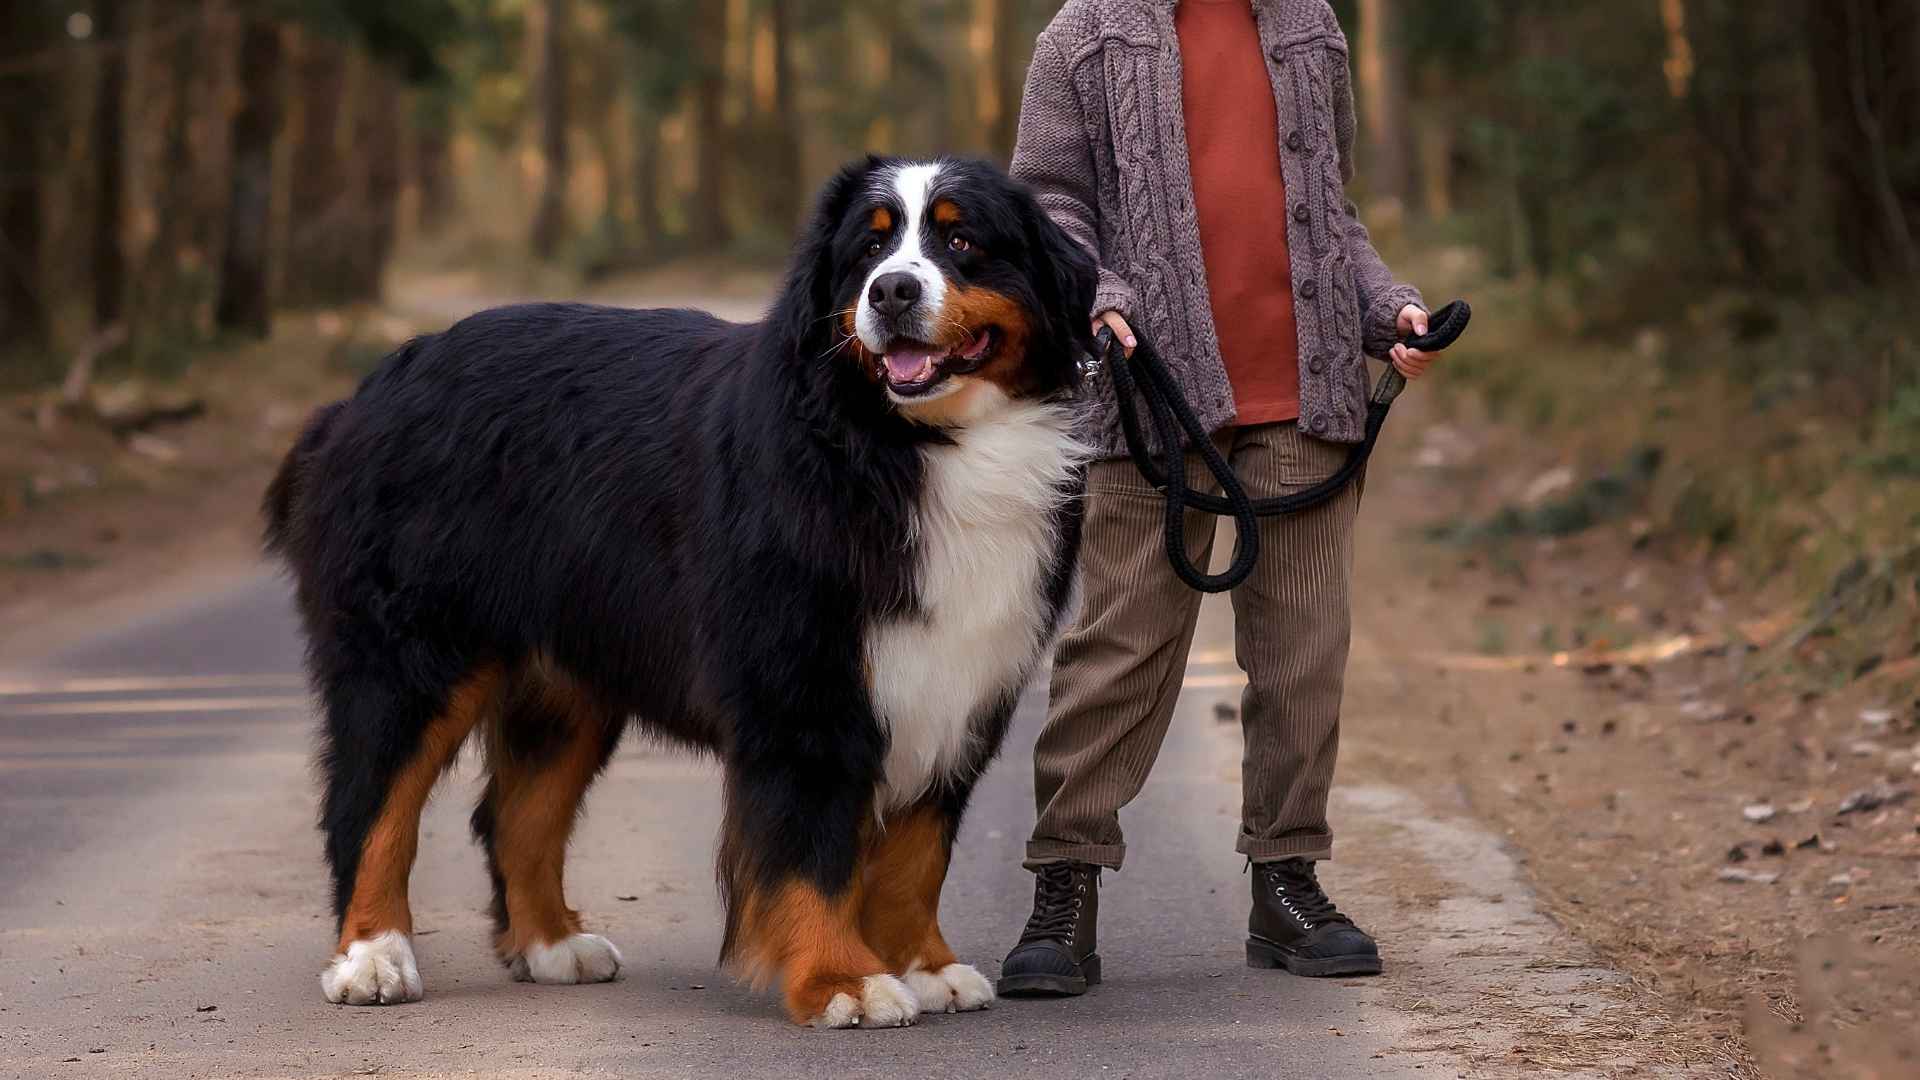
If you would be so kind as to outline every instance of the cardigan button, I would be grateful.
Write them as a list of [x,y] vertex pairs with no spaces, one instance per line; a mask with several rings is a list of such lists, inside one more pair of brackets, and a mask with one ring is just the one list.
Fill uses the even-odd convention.
[[1302,284],[1299,291],[1301,296],[1306,299],[1311,300],[1317,296],[1318,292],[1317,280],[1309,279]]
[[1328,423],[1327,418],[1323,415],[1317,415],[1312,417],[1309,425],[1312,431],[1317,434],[1324,434],[1328,429]]
[[1276,62],[1283,62],[1285,58],[1285,51],[1283,47],[1277,45],[1270,50],[1270,57]]
[[1293,211],[1293,218],[1297,223],[1306,224],[1310,222],[1311,218],[1311,210],[1308,204],[1303,202],[1296,205]]
[[1325,373],[1327,366],[1326,359],[1322,356],[1314,356],[1309,363],[1309,369],[1312,374],[1319,375]]
[[1288,136],[1286,140],[1286,146],[1289,150],[1297,153],[1304,148],[1305,142],[1303,135],[1298,131],[1293,131]]

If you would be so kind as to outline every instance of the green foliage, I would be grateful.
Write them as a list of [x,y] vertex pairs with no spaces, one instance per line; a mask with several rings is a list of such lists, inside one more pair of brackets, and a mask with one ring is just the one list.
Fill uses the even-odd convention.
[[466,18],[478,6],[474,0],[281,0],[289,15],[316,29],[359,42],[375,55],[392,63],[410,82],[423,83],[442,80],[449,74],[440,54],[447,45],[468,35],[470,28]]
[[1622,517],[1641,504],[1665,456],[1659,447],[1643,446],[1635,449],[1618,467],[1588,479],[1564,497],[1548,500],[1531,507],[1507,505],[1485,520],[1457,519],[1430,526],[1426,531],[1427,539],[1463,545],[1470,545],[1526,537],[1557,537],[1577,534],[1602,523]]
[[1903,388],[1889,405],[1882,421],[1879,447],[1867,457],[1866,464],[1871,471],[1882,476],[1920,479],[1920,381]]
[[0,569],[51,572],[86,569],[98,564],[98,559],[88,554],[51,548],[37,548],[20,554],[0,555]]

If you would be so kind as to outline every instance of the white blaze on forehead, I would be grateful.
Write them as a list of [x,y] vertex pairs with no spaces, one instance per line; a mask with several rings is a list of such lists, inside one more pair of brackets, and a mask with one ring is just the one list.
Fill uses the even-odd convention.
[[884,274],[899,272],[914,274],[921,286],[921,302],[915,310],[918,318],[897,329],[902,335],[926,339],[938,336],[940,314],[943,310],[948,284],[928,251],[925,223],[931,215],[931,192],[941,166],[937,163],[896,166],[878,178],[878,185],[901,210],[896,235],[898,241],[889,254],[869,273],[861,288],[856,309],[856,329],[865,347],[875,353],[883,353],[889,344],[889,330],[869,300],[873,283]]

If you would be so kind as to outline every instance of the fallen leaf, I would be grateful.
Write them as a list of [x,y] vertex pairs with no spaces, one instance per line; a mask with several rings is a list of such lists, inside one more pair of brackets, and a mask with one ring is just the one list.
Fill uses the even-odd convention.
[[1881,782],[1871,787],[1854,792],[1842,801],[1836,812],[1839,816],[1868,811],[1905,800],[1911,793],[1909,790]]

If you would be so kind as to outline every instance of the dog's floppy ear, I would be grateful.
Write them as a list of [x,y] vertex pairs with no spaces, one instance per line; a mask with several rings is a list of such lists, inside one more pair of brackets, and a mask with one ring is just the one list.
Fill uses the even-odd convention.
[[882,159],[870,156],[864,160],[850,164],[822,187],[812,215],[798,236],[784,288],[770,315],[770,322],[789,354],[820,355],[838,332],[830,317],[834,309],[834,244],[853,199]]
[[1050,355],[1067,362],[1069,383],[1077,383],[1080,357],[1095,348],[1090,324],[1098,281],[1098,268],[1092,256],[1053,222],[1029,191],[1022,188],[1021,196],[1037,290],[1045,319],[1044,341]]

